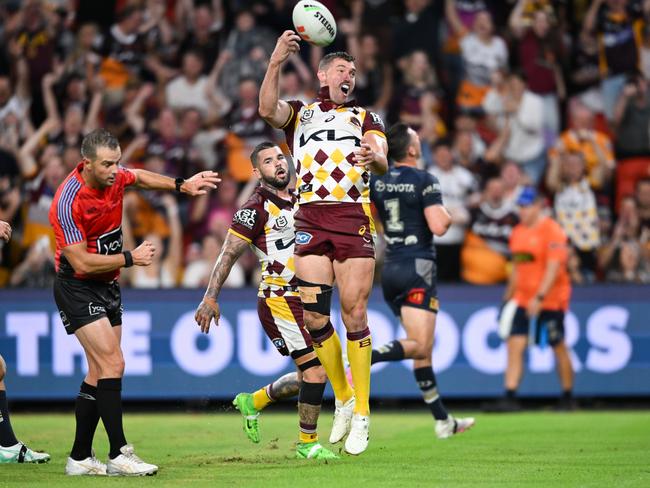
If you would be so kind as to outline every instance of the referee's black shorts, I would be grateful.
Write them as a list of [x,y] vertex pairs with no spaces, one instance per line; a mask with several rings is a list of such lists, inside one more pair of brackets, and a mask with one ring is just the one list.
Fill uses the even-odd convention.
[[71,278],[61,278],[57,276],[54,283],[54,297],[64,326],[68,335],[72,334],[78,329],[103,317],[107,317],[112,326],[122,325],[122,310],[120,285],[115,281],[109,283]]

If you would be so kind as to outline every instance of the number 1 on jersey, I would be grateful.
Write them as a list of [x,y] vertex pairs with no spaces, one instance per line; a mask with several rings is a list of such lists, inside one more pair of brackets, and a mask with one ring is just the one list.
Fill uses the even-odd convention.
[[400,205],[399,199],[394,199],[384,200],[385,209],[388,214],[388,218],[385,225],[387,230],[393,232],[404,232],[404,223],[400,219]]

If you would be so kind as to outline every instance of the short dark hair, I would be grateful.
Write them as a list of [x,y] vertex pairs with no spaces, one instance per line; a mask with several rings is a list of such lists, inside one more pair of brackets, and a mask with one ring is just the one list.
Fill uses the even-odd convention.
[[258,168],[259,165],[258,156],[261,151],[275,147],[279,146],[275,143],[267,141],[258,144],[253,150],[250,155],[250,159],[252,164],[254,168]]
[[337,59],[342,59],[348,62],[355,62],[355,57],[346,52],[342,51],[338,51],[336,52],[330,53],[324,56],[319,63],[318,68],[319,71],[323,70],[327,68],[331,62]]
[[437,139],[433,144],[432,147],[432,151],[434,151],[441,147],[446,147],[450,149],[451,149],[452,145],[451,141],[448,138],[445,137]]
[[97,149],[101,147],[107,147],[110,149],[114,150],[119,148],[119,142],[115,136],[105,129],[101,128],[93,131],[84,137],[81,146],[81,154],[83,158],[89,161],[94,161],[97,156]]
[[411,142],[411,138],[408,132],[409,127],[406,123],[398,122],[389,128],[386,134],[388,149],[388,156],[390,160],[397,161],[403,160],[407,155],[409,146]]

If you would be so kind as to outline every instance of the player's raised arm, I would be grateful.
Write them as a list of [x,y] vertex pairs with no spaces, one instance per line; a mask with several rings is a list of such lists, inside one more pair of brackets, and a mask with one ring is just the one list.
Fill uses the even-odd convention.
[[145,241],[132,251],[125,251],[120,254],[105,255],[88,252],[86,241],[82,241],[62,248],[62,253],[76,272],[82,274],[97,274],[109,272],[124,267],[128,267],[132,265],[147,266],[152,263],[152,258],[155,252],[155,248],[149,241]]
[[233,233],[229,232],[224,243],[220,254],[213,268],[205,294],[195,313],[195,320],[200,327],[202,332],[208,333],[210,328],[210,323],[214,319],[216,325],[218,325],[220,314],[219,306],[217,301],[222,287],[228,276],[234,264],[239,258],[248,246],[249,242]]
[[290,55],[299,51],[299,45],[300,37],[291,30],[287,30],[279,37],[274,50],[271,55],[268,67],[260,89],[259,98],[259,114],[265,120],[274,128],[280,128],[284,126],[291,116],[292,107],[285,101],[279,99],[279,77],[282,64],[287,60]]
[[217,172],[209,171],[204,171],[196,174],[186,180],[179,178],[173,178],[148,171],[140,169],[132,169],[131,172],[135,174],[136,178],[134,185],[139,188],[153,190],[161,190],[176,191],[187,194],[191,196],[196,196],[206,194],[208,190],[217,188],[217,184],[221,181]]

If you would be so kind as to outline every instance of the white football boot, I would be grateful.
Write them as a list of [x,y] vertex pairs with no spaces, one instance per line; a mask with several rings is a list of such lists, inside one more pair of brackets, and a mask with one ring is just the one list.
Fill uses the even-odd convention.
[[354,394],[348,401],[344,403],[338,400],[335,400],[335,410],[332,428],[329,440],[332,444],[340,442],[350,430],[351,419],[352,419],[355,402]]
[[369,416],[365,416],[358,414],[354,414],[352,418],[350,431],[345,443],[345,451],[349,454],[356,455],[360,454],[366,450],[369,442]]
[[114,458],[107,461],[107,467],[106,471],[109,476],[148,476],[156,474],[158,469],[156,465],[150,464],[143,461],[134,453],[133,445],[127,444],[120,449],[121,454]]
[[440,439],[445,439],[451,437],[452,435],[461,433],[471,428],[475,423],[475,419],[472,417],[455,419],[451,414],[446,420],[436,420],[435,425],[435,430],[436,436]]
[[91,456],[82,460],[75,460],[70,457],[68,457],[65,469],[65,474],[72,476],[107,476],[107,466],[95,457],[94,451],[91,451]]

